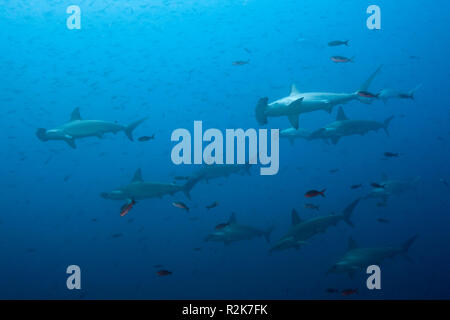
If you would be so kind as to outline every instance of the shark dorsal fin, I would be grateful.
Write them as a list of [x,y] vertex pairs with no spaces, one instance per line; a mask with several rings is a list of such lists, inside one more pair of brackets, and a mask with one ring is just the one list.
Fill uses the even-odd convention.
[[339,107],[336,119],[336,121],[341,121],[348,120],[348,118],[345,114],[343,108],[341,107],[343,106]]
[[236,216],[235,212],[232,212],[228,222],[228,224],[232,225],[230,224],[235,224],[237,223]]
[[297,88],[295,84],[292,84],[291,86],[291,90],[290,95],[293,96],[291,95],[296,95],[300,94],[300,93]]
[[77,107],[72,111],[70,121],[81,120],[82,120],[81,117],[79,107]]
[[137,169],[133,177],[132,182],[143,182],[142,175],[140,167],[139,169]]
[[348,250],[352,250],[357,248],[358,247],[356,241],[352,238],[350,236],[348,244]]
[[292,220],[292,225],[296,225],[301,223],[302,221],[299,216],[296,210],[294,209],[292,209],[292,214],[291,212]]
[[383,181],[387,181],[389,178],[387,174],[386,173],[382,173],[381,176],[381,177]]

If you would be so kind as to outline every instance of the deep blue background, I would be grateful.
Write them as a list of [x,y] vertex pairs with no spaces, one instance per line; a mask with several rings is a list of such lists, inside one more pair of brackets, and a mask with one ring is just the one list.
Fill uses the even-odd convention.
[[[449,157],[449,66],[448,23],[450,4],[447,0],[382,1],[251,0],[229,1],[125,1],[3,1],[0,7],[0,140],[2,209],[0,215],[0,298],[124,298],[265,299],[342,298],[325,292],[328,287],[360,289],[355,298],[449,298],[450,228],[449,191],[438,179],[450,180]],[[381,121],[395,114],[389,138],[382,132],[344,138],[335,146],[318,141],[297,141],[294,147],[282,140],[280,148],[280,174],[260,177],[254,168],[252,176],[235,176],[197,185],[192,192],[192,202],[182,195],[142,201],[124,219],[118,215],[121,203],[100,198],[99,193],[129,182],[136,168],[142,167],[144,179],[170,182],[175,175],[189,175],[195,168],[174,166],[170,159],[170,133],[177,128],[192,128],[194,120],[202,120],[205,128],[255,128],[254,105],[262,95],[273,100],[288,94],[293,81],[301,91],[353,92],[380,63],[385,66],[371,88],[374,92],[386,86],[407,91],[420,83],[424,84],[413,101],[394,100],[367,105],[354,101],[343,107],[350,118]],[[370,181],[378,181],[383,172],[396,179],[423,177],[416,189],[390,199],[386,208],[376,207],[376,201],[363,201],[355,210],[353,230],[343,223],[314,238],[300,250],[268,254],[268,245],[262,238],[233,244],[203,243],[203,239],[218,223],[226,221],[231,211],[236,211],[239,222],[263,228],[275,222],[274,241],[290,227],[290,210],[295,207],[304,218],[340,210],[357,197],[367,192]],[[325,275],[326,270],[346,251],[348,237],[352,235],[361,246],[398,245],[415,233],[421,235],[410,251],[414,264],[399,257],[382,265],[382,290],[376,293],[365,289],[365,273],[351,279],[344,275]],[[74,107],[80,106],[83,118],[111,120],[126,124],[145,115],[150,117],[136,132],[136,136],[156,134],[155,141],[130,143],[122,133],[77,141],[78,149],[72,150],[62,142],[40,142],[35,135],[36,127],[54,127],[67,121]],[[321,111],[300,116],[300,126],[312,130],[333,120],[337,109],[330,115]],[[67,265],[76,264],[82,268],[82,290],[76,292],[65,289]],[[366,28],[366,7],[372,3],[382,7],[382,30],[372,32]],[[327,187],[327,197],[312,200],[321,206],[319,213],[303,209],[305,190]],[[74,3],[82,8],[82,30],[67,30],[65,9]],[[356,56],[354,64],[335,64],[328,58],[333,55]],[[286,118],[269,119],[269,128],[289,128]],[[158,278],[153,265],[162,264],[174,274]],[[192,208],[189,214],[172,206],[171,201],[182,200]],[[350,40],[350,47],[327,47],[328,40]],[[399,159],[381,160],[384,151],[402,152]],[[203,206],[219,200],[220,206],[208,212]],[[250,59],[248,66],[232,66],[233,61]],[[362,190],[349,190],[350,184],[365,183]],[[377,223],[379,216],[391,220],[390,224]],[[123,237],[111,238],[114,233],[123,233]],[[335,174],[328,172],[335,167],[341,170]]]

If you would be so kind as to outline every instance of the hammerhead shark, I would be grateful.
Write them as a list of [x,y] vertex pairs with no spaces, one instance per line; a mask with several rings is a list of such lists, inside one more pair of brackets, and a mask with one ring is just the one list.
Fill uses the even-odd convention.
[[260,230],[253,227],[248,226],[239,224],[237,222],[235,213],[232,213],[228,221],[228,223],[224,224],[224,227],[218,230],[216,230],[205,238],[205,241],[209,241],[222,242],[227,245],[233,242],[244,240],[248,240],[252,239],[256,237],[264,237],[268,243],[270,240],[270,235],[273,229],[273,226],[268,228],[267,230]]
[[358,198],[345,208],[341,214],[333,214],[316,217],[303,221],[298,215],[295,209],[292,210],[292,226],[285,235],[270,248],[269,252],[285,250],[291,248],[299,249],[301,245],[305,244],[308,239],[320,233],[324,233],[329,227],[337,225],[340,221],[344,221],[353,228],[353,224],[350,219],[353,212],[360,199]]
[[153,198],[162,198],[165,194],[173,195],[178,192],[184,192],[187,197],[191,198],[189,193],[193,186],[195,185],[196,181],[187,181],[185,185],[180,185],[172,183],[146,182],[142,179],[141,169],[137,169],[130,183],[126,185],[113,190],[109,192],[105,192],[101,193],[101,196],[106,199],[117,200],[135,200]]
[[393,195],[401,194],[407,190],[412,188],[418,184],[421,180],[420,176],[410,179],[401,180],[389,179],[387,175],[383,173],[382,180],[378,182],[379,187],[375,187],[363,198],[366,199],[374,198],[377,199],[381,199],[385,204],[388,198]]
[[272,117],[287,116],[292,126],[297,130],[299,126],[299,115],[305,113],[312,112],[318,110],[324,110],[331,113],[334,106],[346,103],[353,100],[359,100],[359,101],[367,104],[371,103],[371,99],[366,99],[357,93],[367,91],[371,83],[380,70],[382,66],[379,66],[377,70],[366,80],[356,92],[350,93],[309,92],[305,93],[301,93],[293,83],[290,95],[272,102],[268,104],[268,98],[264,97],[259,100],[255,109],[255,115],[257,122],[261,125],[267,124],[267,118]]
[[377,131],[380,129],[384,129],[384,130],[388,136],[389,134],[388,128],[390,123],[394,116],[389,117],[382,123],[374,121],[366,120],[349,120],[343,110],[341,106],[338,111],[337,117],[335,121],[311,133],[308,137],[308,139],[323,139],[327,141],[331,140],[333,144],[337,144],[340,138],[345,136],[356,135],[364,135],[371,131]]
[[411,260],[406,254],[418,236],[416,235],[404,242],[401,246],[393,247],[358,248],[356,243],[351,237],[349,240],[348,250],[345,254],[327,273],[347,273],[352,278],[357,271],[364,269],[371,265],[380,265],[383,260],[397,256],[404,256],[407,260]]
[[63,140],[71,147],[75,149],[76,147],[75,140],[77,139],[94,136],[102,138],[103,134],[109,132],[116,133],[120,131],[124,131],[128,138],[133,141],[132,131],[148,118],[144,118],[133,122],[127,126],[121,125],[114,122],[99,120],[85,120],[81,118],[80,111],[78,107],[73,110],[70,121],[60,126],[53,129],[48,129],[41,128],[37,129],[36,134],[41,141],[56,140]]

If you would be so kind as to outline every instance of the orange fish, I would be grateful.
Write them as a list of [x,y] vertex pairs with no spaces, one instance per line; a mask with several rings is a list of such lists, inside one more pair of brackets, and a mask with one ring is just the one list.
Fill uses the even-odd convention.
[[189,211],[189,207],[185,204],[182,202],[174,202],[171,204],[175,207],[186,210],[187,211]]
[[121,207],[120,216],[125,216],[133,207],[136,203],[134,199],[130,199],[132,200],[125,204]]

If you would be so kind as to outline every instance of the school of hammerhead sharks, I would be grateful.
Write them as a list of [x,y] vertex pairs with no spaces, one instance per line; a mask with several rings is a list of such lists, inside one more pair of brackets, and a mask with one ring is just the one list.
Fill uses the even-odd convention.
[[[289,95],[269,103],[269,98],[260,98],[256,105],[255,116],[258,125],[266,125],[271,117],[287,117],[292,127],[280,131],[280,137],[287,139],[293,144],[296,139],[314,140],[321,139],[328,143],[337,144],[341,138],[353,135],[364,135],[369,132],[383,129],[389,136],[389,126],[394,116],[389,117],[383,122],[348,119],[343,110],[342,105],[354,100],[368,105],[376,100],[386,101],[392,99],[414,99],[415,92],[420,86],[406,92],[390,89],[384,89],[377,93],[370,93],[369,88],[373,80],[383,67],[379,66],[369,77],[356,92],[346,93],[314,92],[299,92],[294,84]],[[408,180],[394,180],[384,177],[380,182],[372,184],[372,190],[365,196],[355,200],[338,214],[323,215],[304,220],[301,219],[295,209],[292,210],[292,224],[289,230],[277,241],[272,244],[269,250],[271,252],[301,248],[311,238],[338,224],[342,221],[353,227],[351,216],[360,199],[373,198],[379,199],[381,204],[385,203],[389,197],[401,193],[417,184],[419,177]],[[182,192],[190,199],[190,191],[197,183],[235,174],[249,173],[250,164],[212,164],[202,166],[190,176],[178,179],[187,181],[183,184],[144,181],[140,168],[129,183],[113,190],[101,193],[101,198],[125,201],[120,213],[123,217],[132,209],[137,200],[157,198]],[[36,135],[41,141],[58,140],[66,142],[71,148],[76,148],[76,140],[89,137],[101,137],[106,133],[116,133],[122,131],[133,142],[133,132],[146,118],[138,120],[128,125],[123,125],[113,122],[98,120],[86,120],[81,117],[79,107],[72,111],[70,121],[53,129],[37,128]],[[402,244],[390,247],[361,248],[350,238],[348,251],[330,268],[329,272],[338,273],[346,273],[351,276],[370,265],[379,265],[384,259],[396,256],[402,256],[408,259],[407,253],[417,236],[413,236]],[[263,230],[238,223],[234,212],[227,222],[217,225],[212,233],[206,236],[205,241],[222,242],[226,245],[234,242],[263,236],[269,243],[273,227]],[[335,106],[339,106],[336,120],[312,132],[299,128],[299,118],[301,114],[322,110],[331,113]],[[308,198],[324,195],[324,191],[310,190],[304,196]],[[188,206],[181,202],[173,202],[174,207],[189,210]],[[353,188],[359,188],[356,184]],[[215,207],[216,203],[209,207]]]

